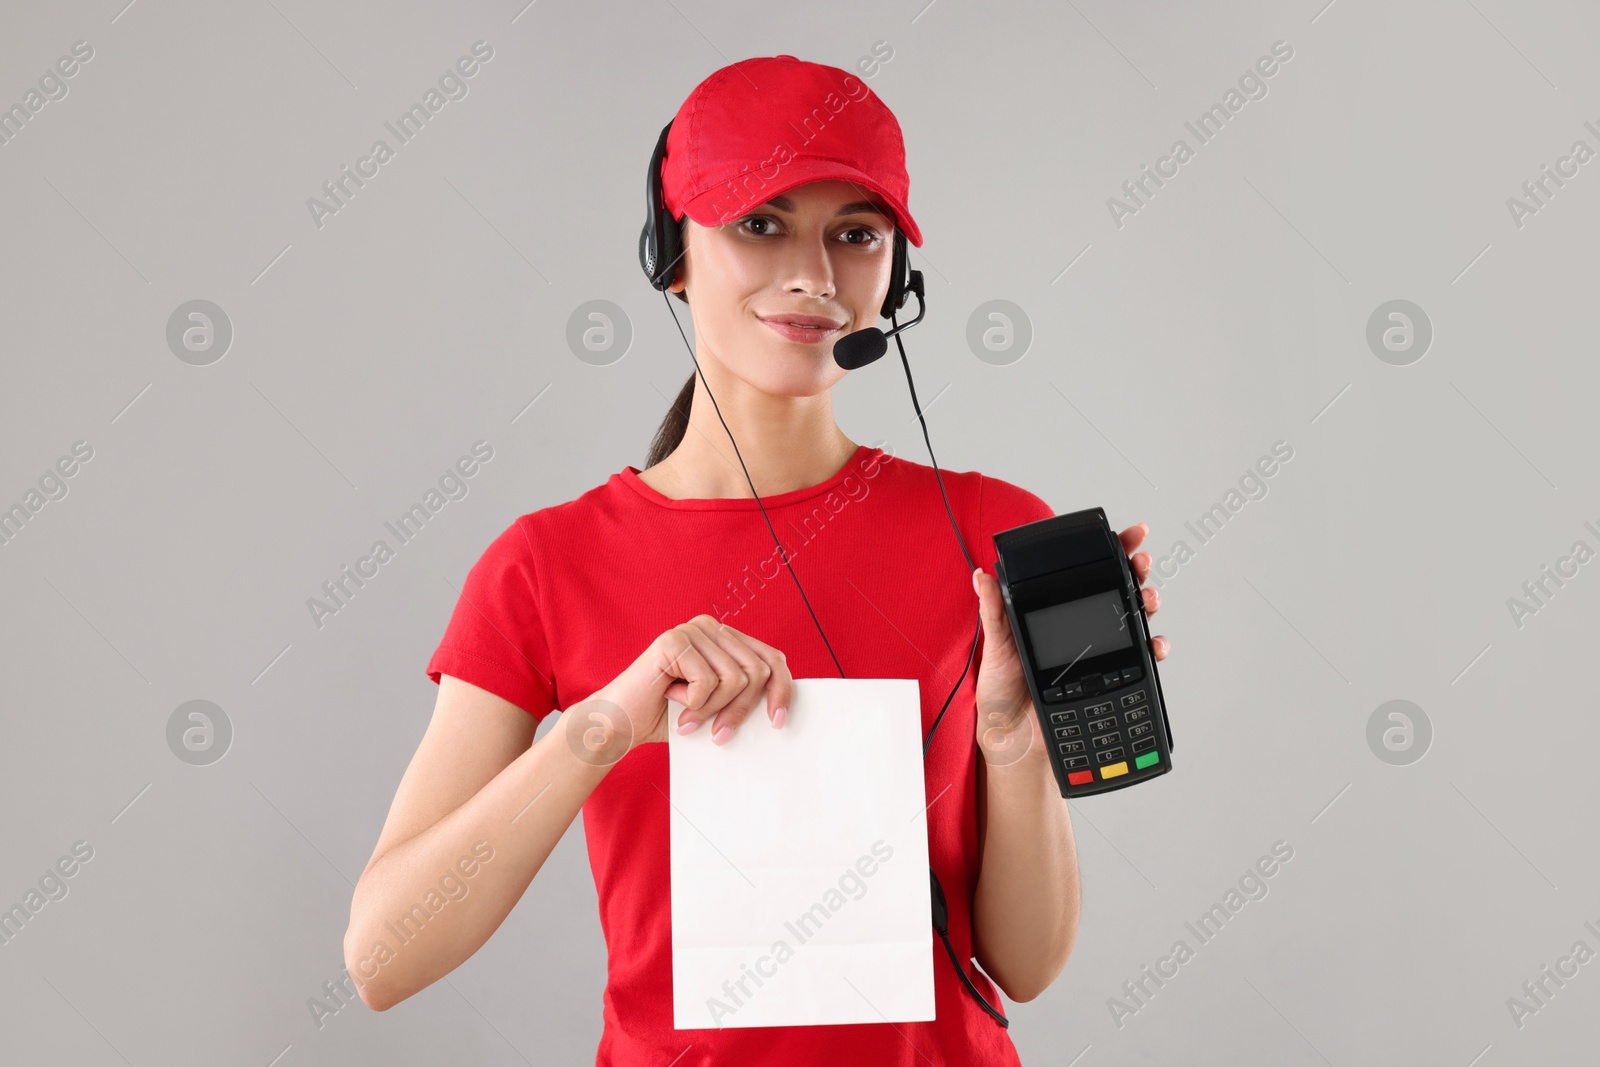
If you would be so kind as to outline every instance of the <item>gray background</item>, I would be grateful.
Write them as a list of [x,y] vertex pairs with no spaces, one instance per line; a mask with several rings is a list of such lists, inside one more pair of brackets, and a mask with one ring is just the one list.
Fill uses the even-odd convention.
[[[704,3],[242,4],[5,4],[0,103],[16,102],[80,38],[95,55],[0,153],[4,410],[0,425],[0,505],[11,507],[80,439],[95,454],[0,553],[5,635],[0,906],[10,907],[79,839],[95,856],[0,954],[0,1061],[134,1064],[589,1063],[599,1034],[605,956],[580,826],[573,827],[502,929],[462,968],[384,1015],[355,1004],[316,1024],[306,1002],[338,975],[351,891],[436,697],[423,672],[471,563],[516,514],[571,499],[643,453],[691,361],[635,260],[644,168],[658,131],[697,82],[728,61],[784,52],[850,69],[881,40],[894,52],[868,82],[904,125],[929,316],[906,337],[940,462],[1026,485],[1061,511],[1102,505],[1118,527],[1146,520],[1158,556],[1182,538],[1196,553],[1161,584],[1176,771],[1147,786],[1073,803],[1085,908],[1074,956],[1045,995],[1007,1010],[1025,1063],[1540,1064],[1592,1057],[1600,963],[1591,962],[1519,1029],[1506,1001],[1600,923],[1594,700],[1578,669],[1591,658],[1600,564],[1589,563],[1519,628],[1507,602],[1600,523],[1591,441],[1599,160],[1518,227],[1505,202],[1600,122],[1600,12],[1585,3],[1311,1],[1291,4]],[[336,617],[314,626],[305,603],[481,438],[495,457]],[[495,57],[320,230],[305,204],[479,39]],[[1224,130],[1119,229],[1106,200],[1161,155],[1279,39],[1295,51]],[[1115,1025],[1107,1001],[1152,964],[1278,840],[1294,858],[1135,1015]],[[894,353],[834,390],[847,434],[927,462]],[[215,301],[235,330],[230,350],[207,367],[180,361],[165,342],[168,317],[192,299]],[[1421,361],[1391,366],[1367,346],[1368,316],[1394,298],[1424,308],[1435,336]],[[224,759],[194,767],[168,749],[167,721],[191,699],[215,701],[234,727]],[[596,298],[625,309],[632,347],[607,367],[578,360],[565,343],[569,315]],[[968,318],[994,298],[1023,308],[1034,336],[1023,358],[995,366],[967,347]],[[1421,707],[1433,729],[1425,758],[1396,767],[1368,746],[1368,720],[1396,698]],[[1207,545],[1186,530],[1281,440],[1295,453]]]

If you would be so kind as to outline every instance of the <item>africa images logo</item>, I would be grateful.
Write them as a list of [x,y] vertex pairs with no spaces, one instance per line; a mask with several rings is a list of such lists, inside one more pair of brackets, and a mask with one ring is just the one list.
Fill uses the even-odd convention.
[[1242,110],[1247,102],[1263,99],[1269,93],[1268,82],[1294,55],[1294,49],[1285,40],[1274,41],[1269,55],[1263,55],[1238,78],[1238,89],[1231,86],[1224,93],[1220,102],[1215,102],[1198,116],[1194,123],[1186,121],[1184,125],[1197,141],[1194,147],[1181,137],[1174,141],[1167,154],[1157,159],[1154,170],[1147,164],[1141,165],[1142,174],[1123,183],[1121,188],[1127,199],[1108,197],[1106,204],[1112,224],[1120,231],[1126,217],[1137,214],[1167,183],[1163,180],[1177,177],[1181,167],[1195,157],[1198,147],[1206,145],[1220,134],[1231,119]]
[[469,92],[469,82],[495,54],[493,48],[483,39],[472,44],[470,56],[462,56],[437,79],[437,88],[431,87],[393,122],[383,123],[396,140],[394,148],[382,137],[374,141],[367,154],[356,159],[354,173],[348,164],[341,165],[339,176],[323,182],[322,190],[326,200],[313,196],[307,199],[306,206],[317,230],[323,229],[325,218],[339,213],[365,184],[380,173],[380,168],[396,157],[398,147],[408,144],[420,134],[430,120],[442,110],[448,102],[465,99]]

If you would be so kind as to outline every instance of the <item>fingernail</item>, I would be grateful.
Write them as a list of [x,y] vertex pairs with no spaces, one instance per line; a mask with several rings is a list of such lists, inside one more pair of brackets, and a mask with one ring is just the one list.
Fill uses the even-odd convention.
[[713,743],[720,745],[725,744],[727,740],[731,737],[732,729],[728,725],[724,725],[713,733]]
[[695,731],[700,726],[700,721],[696,720],[692,720],[677,727],[678,731],[680,735],[688,735]]
[[972,583],[975,593],[980,593],[978,571],[975,569],[972,576]]
[[772,721],[773,728],[782,728],[786,720],[787,711],[787,707],[779,707],[774,713]]

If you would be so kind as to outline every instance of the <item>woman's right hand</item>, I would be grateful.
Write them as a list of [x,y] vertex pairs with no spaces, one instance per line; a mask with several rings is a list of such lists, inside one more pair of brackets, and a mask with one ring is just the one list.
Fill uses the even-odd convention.
[[[631,745],[667,740],[668,728],[687,734],[696,729],[711,729],[714,743],[725,744],[765,694],[768,720],[774,728],[782,727],[792,695],[792,678],[782,652],[723,623],[706,613],[661,633],[630,666],[590,698],[575,707],[582,722],[586,704],[599,699],[622,711],[632,732]],[[683,705],[675,721],[668,722],[668,699]],[[624,729],[619,721],[611,729]]]

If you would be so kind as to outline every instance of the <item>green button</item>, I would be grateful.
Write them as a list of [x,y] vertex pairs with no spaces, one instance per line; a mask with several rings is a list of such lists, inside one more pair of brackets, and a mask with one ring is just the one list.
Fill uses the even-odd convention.
[[1151,751],[1137,757],[1135,761],[1135,769],[1142,769],[1159,761],[1159,753],[1155,751]]

